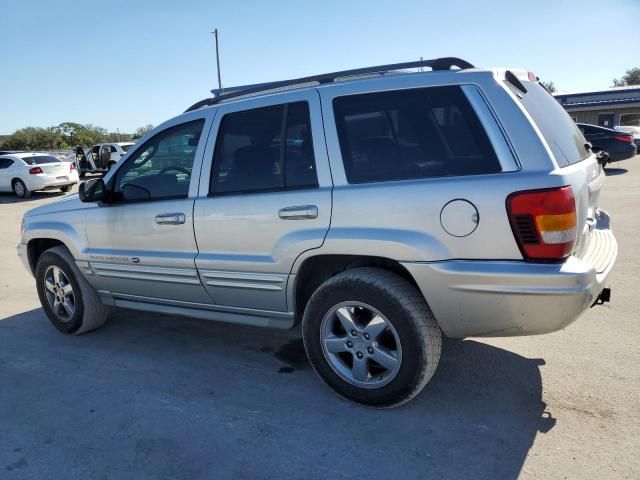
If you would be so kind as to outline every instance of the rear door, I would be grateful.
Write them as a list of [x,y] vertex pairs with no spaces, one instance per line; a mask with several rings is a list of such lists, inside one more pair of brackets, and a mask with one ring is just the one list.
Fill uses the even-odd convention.
[[220,105],[206,153],[199,193],[194,210],[196,240],[199,248],[196,264],[203,283],[215,304],[227,307],[286,312],[286,283],[294,261],[302,252],[321,246],[329,227],[331,212],[331,180],[324,141],[319,96],[315,90],[308,90]]

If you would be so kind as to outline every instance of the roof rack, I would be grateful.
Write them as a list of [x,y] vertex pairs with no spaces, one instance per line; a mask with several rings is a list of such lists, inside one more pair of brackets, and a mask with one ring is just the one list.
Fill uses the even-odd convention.
[[204,107],[214,105],[230,99],[243,96],[301,84],[314,82],[319,84],[330,83],[339,78],[377,73],[383,73],[396,70],[424,67],[428,67],[435,71],[450,70],[452,66],[461,69],[469,69],[475,67],[467,61],[454,57],[444,57],[441,58],[367,67],[356,69],[340,71],[280,81],[271,82],[250,86],[225,94],[202,100],[194,104],[185,111],[185,113]]

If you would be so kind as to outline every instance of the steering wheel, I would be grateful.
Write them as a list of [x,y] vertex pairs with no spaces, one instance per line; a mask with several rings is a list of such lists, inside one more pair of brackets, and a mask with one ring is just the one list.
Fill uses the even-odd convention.
[[177,166],[169,166],[164,168],[157,174],[160,175],[164,175],[165,173],[174,170],[172,171],[182,172],[188,176],[192,175],[190,171],[183,167]]

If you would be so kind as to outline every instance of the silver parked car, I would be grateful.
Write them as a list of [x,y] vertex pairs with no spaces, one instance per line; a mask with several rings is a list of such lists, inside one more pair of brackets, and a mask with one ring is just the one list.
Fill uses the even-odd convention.
[[[442,333],[451,337],[535,335],[562,329],[592,305],[609,300],[606,282],[618,252],[608,215],[597,206],[605,176],[589,145],[566,112],[530,73],[515,70],[477,69],[459,59],[449,58],[360,69],[250,87],[203,101],[149,133],[103,178],[81,183],[79,194],[27,212],[18,253],[35,278],[42,307],[55,327],[67,334],[83,333],[103,325],[114,306],[266,327],[291,328],[301,323],[306,352],[317,373],[332,389],[350,400],[378,407],[400,405],[417,395],[433,375],[440,358]],[[431,72],[408,72],[413,67],[431,67]]]

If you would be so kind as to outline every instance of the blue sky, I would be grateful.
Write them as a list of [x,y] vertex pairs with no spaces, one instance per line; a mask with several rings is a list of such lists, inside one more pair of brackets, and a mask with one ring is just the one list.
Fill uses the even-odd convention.
[[509,66],[530,69],[544,80],[552,80],[560,90],[604,88],[630,68],[640,65],[637,46],[640,42],[640,0],[473,0],[301,1],[187,1],[148,0],[68,1],[1,0],[0,74],[0,135],[25,126],[47,126],[69,121],[99,125],[114,131],[129,132],[150,122],[155,125],[179,113],[194,102],[209,95],[209,90],[217,85],[212,31],[215,26],[221,31],[222,84],[227,86],[288,78],[335,70],[441,56],[459,56],[478,66]]

